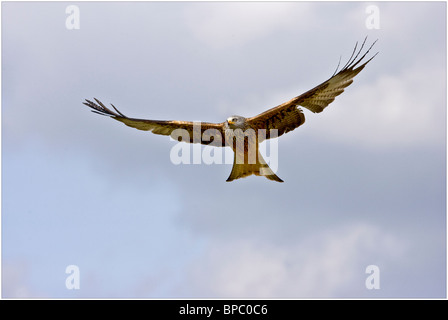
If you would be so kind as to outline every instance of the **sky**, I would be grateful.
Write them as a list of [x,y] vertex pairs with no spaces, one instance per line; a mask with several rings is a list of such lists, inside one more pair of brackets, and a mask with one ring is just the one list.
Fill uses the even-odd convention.
[[[446,2],[2,2],[2,107],[1,111],[2,155],[2,298],[432,298],[446,298]],[[348,60],[356,42],[362,42],[366,36],[368,45],[378,39],[369,56],[379,52],[343,93],[319,115],[304,109],[306,124],[278,139],[278,173],[284,184],[253,176],[226,183],[232,164],[172,164],[169,151],[177,144],[168,137],[137,130],[91,112],[81,102],[95,97],[107,104],[112,103],[127,116],[146,119],[221,122],[233,114],[251,117],[301,94],[329,78],[339,63]]]

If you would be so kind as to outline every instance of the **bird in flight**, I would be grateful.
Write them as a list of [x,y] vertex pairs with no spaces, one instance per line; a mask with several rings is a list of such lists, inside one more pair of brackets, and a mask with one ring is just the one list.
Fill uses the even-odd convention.
[[299,106],[306,108],[315,113],[320,113],[353,82],[353,79],[378,53],[366,61],[362,62],[372,48],[376,41],[362,54],[363,49],[366,42],[366,38],[357,52],[357,43],[347,63],[338,72],[339,64],[334,73],[329,79],[310,90],[286,102],[253,117],[247,118],[240,116],[231,116],[221,123],[178,121],[152,120],[129,118],[119,111],[115,106],[111,104],[114,111],[106,107],[102,102],[95,98],[95,102],[87,100],[82,103],[91,108],[93,112],[110,117],[130,127],[160,135],[169,135],[179,140],[179,136],[184,137],[181,141],[219,147],[231,147],[234,152],[234,160],[232,170],[227,181],[231,181],[252,175],[263,176],[270,180],[283,182],[268,165],[259,152],[259,144],[265,140],[278,137],[297,128],[305,122],[305,117]]

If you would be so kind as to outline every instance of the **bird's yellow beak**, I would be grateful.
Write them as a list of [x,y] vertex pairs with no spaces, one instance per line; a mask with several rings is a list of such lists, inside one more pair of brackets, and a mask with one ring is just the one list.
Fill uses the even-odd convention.
[[230,124],[234,124],[235,122],[231,120],[228,120],[229,125]]

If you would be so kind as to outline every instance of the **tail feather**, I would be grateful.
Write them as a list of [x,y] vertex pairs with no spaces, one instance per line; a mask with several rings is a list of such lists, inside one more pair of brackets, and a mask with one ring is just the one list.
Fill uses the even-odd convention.
[[242,178],[249,176],[253,174],[259,176],[265,176],[267,179],[279,182],[283,182],[283,180],[277,176],[263,159],[260,153],[258,153],[257,164],[239,164],[235,160],[230,175],[226,181],[229,182],[237,179]]

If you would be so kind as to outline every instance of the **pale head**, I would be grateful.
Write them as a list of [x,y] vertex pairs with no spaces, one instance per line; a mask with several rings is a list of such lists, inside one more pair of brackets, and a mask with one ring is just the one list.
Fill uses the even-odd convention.
[[228,124],[231,129],[245,129],[246,125],[246,118],[245,118],[241,116],[234,115],[226,119]]

